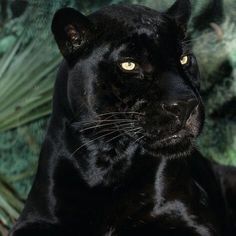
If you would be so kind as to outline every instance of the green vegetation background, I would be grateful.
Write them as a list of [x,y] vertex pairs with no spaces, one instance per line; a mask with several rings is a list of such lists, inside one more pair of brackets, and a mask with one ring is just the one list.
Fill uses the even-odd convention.
[[[74,0],[29,0],[0,0],[0,235],[6,235],[7,231],[19,214],[30,187],[37,165],[37,159],[46,128],[51,109],[52,90],[57,68],[61,59],[50,32],[50,22],[55,10],[64,6],[74,6],[86,15],[104,5],[121,2],[117,0],[82,0],[78,1]],[[235,0],[216,1],[212,0],[193,1],[193,15],[189,32],[192,37],[191,41],[201,69],[202,79],[202,95],[207,111],[204,131],[199,140],[199,149],[209,158],[225,164],[236,165],[236,36],[236,5]],[[174,0],[129,0],[133,3],[140,3],[147,6],[163,10],[169,6]]]

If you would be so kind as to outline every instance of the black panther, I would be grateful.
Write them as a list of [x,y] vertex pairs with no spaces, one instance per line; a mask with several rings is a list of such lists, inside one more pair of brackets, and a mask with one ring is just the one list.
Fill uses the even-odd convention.
[[54,92],[52,115],[40,156],[37,174],[23,212],[11,232],[11,236],[63,236],[67,235],[80,236],[153,236],[236,236],[236,170],[232,167],[221,166],[204,158],[196,148],[195,141],[202,129],[204,121],[204,107],[199,93],[200,83],[200,76],[196,59],[192,52],[187,33],[187,26],[191,13],[191,6],[189,0],[178,0],[165,12],[158,12],[143,6],[125,4],[111,5],[103,8],[88,16],[83,15],[75,9],[65,8],[57,11],[52,21],[52,31],[64,59],[59,69]]

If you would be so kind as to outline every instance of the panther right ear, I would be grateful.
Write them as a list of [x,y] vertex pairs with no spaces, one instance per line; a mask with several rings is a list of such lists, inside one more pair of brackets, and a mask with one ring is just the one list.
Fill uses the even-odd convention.
[[62,8],[56,12],[53,18],[51,28],[58,46],[63,56],[68,60],[75,58],[78,54],[85,46],[91,38],[93,29],[93,25],[88,18],[76,10],[72,8]]
[[174,4],[168,9],[166,13],[172,18],[174,19],[179,30],[182,35],[184,35],[186,34],[188,22],[190,18],[191,14],[191,5],[190,0],[176,0]]

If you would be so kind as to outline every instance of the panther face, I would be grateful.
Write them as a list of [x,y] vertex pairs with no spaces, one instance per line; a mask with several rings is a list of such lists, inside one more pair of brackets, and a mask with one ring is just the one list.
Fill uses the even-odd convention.
[[160,13],[148,8],[135,5],[112,5],[104,8],[86,17],[75,10],[70,8],[59,10],[54,17],[52,28],[58,45],[68,64],[67,98],[74,115],[71,126],[77,131],[84,145],[89,142],[98,145],[102,145],[105,149],[107,144],[115,146],[138,145],[152,154],[170,157],[177,157],[185,155],[191,151],[194,139],[198,136],[202,128],[204,117],[204,109],[199,93],[199,72],[196,59],[192,52],[186,36],[186,27],[190,13],[189,1],[177,1],[166,13]]

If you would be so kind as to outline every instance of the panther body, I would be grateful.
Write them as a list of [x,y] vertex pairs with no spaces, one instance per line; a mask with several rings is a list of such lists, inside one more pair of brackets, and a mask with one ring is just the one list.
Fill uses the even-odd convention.
[[188,0],[178,0],[167,12],[161,13],[143,6],[123,4],[107,6],[86,17],[74,9],[69,8],[61,9],[55,14],[52,25],[52,30],[62,54],[65,58],[60,67],[54,91],[53,111],[46,137],[42,147],[37,174],[23,212],[10,235],[15,236],[58,236],[62,235],[95,236],[130,236],[134,235],[187,236],[232,236],[236,234],[234,230],[235,204],[233,199],[236,195],[236,169],[223,167],[206,159],[197,151],[194,142],[202,129],[204,121],[204,109],[199,92],[200,77],[196,59],[193,54],[186,37],[186,30],[191,8]]

